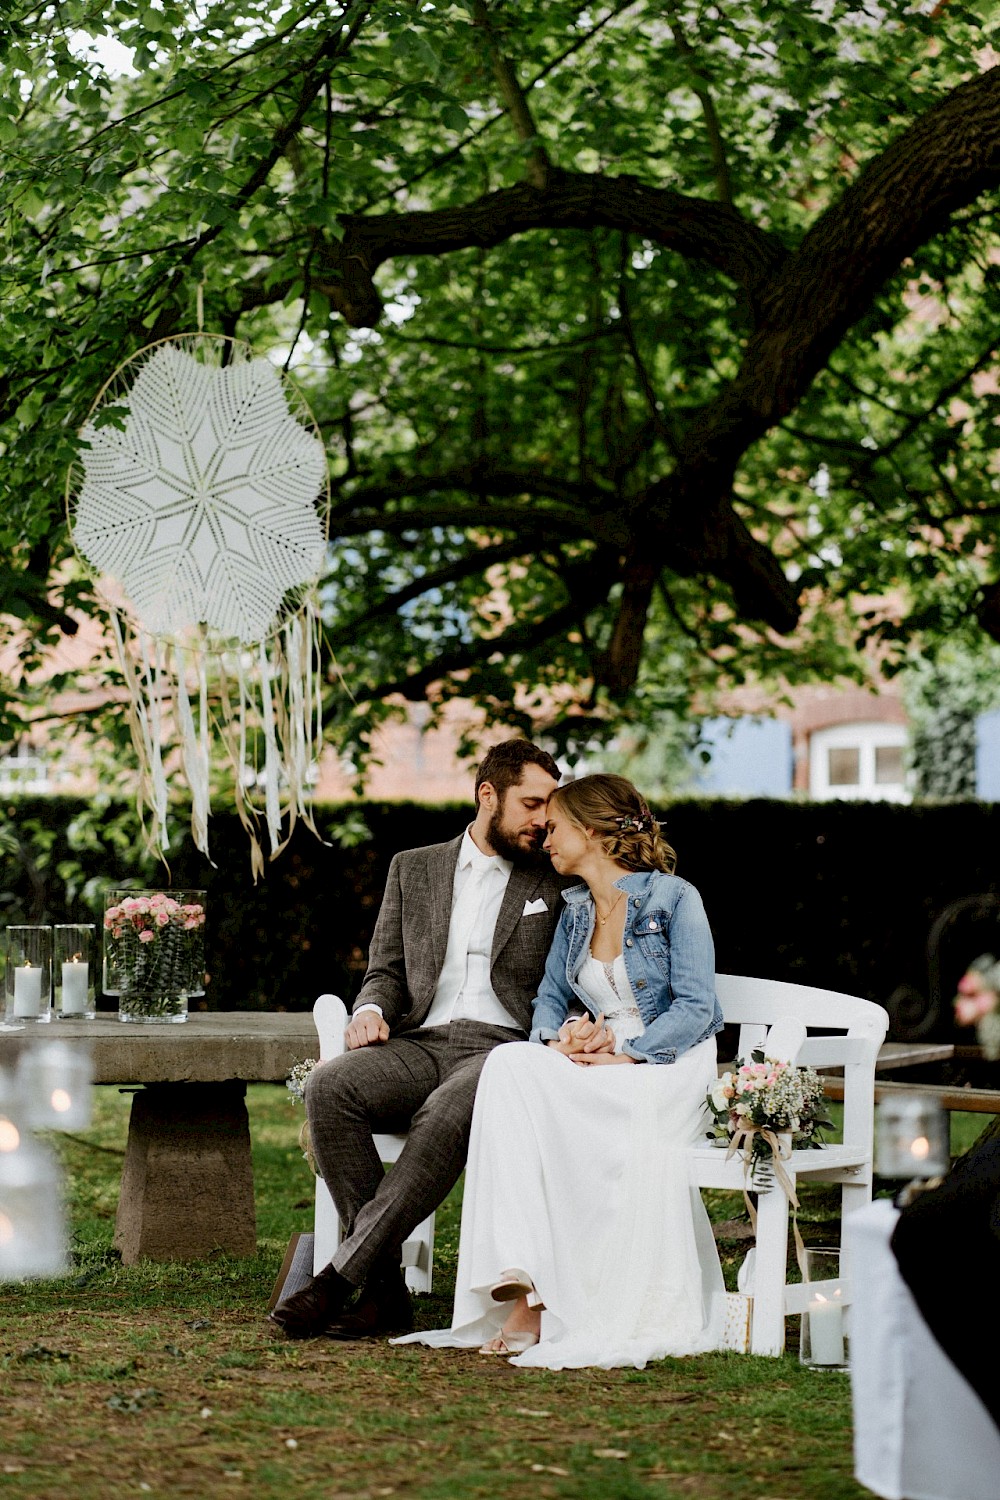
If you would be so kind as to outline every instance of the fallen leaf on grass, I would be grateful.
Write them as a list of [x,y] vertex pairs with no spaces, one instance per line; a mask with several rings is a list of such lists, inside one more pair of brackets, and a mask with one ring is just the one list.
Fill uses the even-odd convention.
[[552,1465],[544,1465],[535,1463],[530,1466],[532,1473],[546,1473],[561,1477],[569,1477],[569,1471],[563,1468]]
[[212,1328],[213,1324],[211,1320],[207,1319],[193,1319],[191,1320],[185,1320],[185,1325],[196,1331],[206,1330]]
[[163,1346],[165,1352],[177,1358],[185,1358],[185,1351],[173,1344],[168,1343]]
[[24,1465],[9,1463],[4,1463],[2,1471],[5,1474],[20,1474],[26,1472]]
[[41,1344],[36,1343],[24,1349],[14,1356],[15,1361],[24,1362],[50,1362],[69,1361],[71,1357],[70,1353],[64,1350],[50,1348]]
[[553,1414],[548,1410],[524,1408],[515,1408],[515,1414],[520,1416],[532,1418],[548,1418]]
[[611,1448],[593,1450],[594,1458],[615,1459],[619,1460],[628,1458],[630,1456],[628,1450],[623,1450]]

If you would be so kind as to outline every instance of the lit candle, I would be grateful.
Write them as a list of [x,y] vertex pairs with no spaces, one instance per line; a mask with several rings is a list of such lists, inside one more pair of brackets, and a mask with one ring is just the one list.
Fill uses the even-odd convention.
[[28,963],[23,966],[15,968],[15,982],[14,1013],[15,1017],[36,1017],[40,1014],[41,1004],[41,968]]
[[835,1300],[828,1300],[818,1293],[808,1306],[811,1362],[816,1365],[839,1366],[844,1364],[843,1310],[840,1303]]
[[89,965],[80,961],[80,955],[75,955],[70,961],[63,962],[61,967],[62,977],[62,996],[61,1013],[65,1015],[86,1013],[89,987]]

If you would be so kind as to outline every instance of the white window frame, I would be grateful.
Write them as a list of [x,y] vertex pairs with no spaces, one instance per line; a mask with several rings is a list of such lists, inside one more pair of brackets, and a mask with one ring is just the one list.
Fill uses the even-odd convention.
[[[809,793],[814,800],[881,800],[903,803],[911,802],[912,793],[906,779],[898,783],[878,783],[875,779],[876,748],[906,748],[908,741],[907,729],[903,724],[880,721],[854,721],[830,726],[813,732],[809,741]],[[834,749],[856,749],[859,754],[859,779],[855,784],[831,784],[829,778],[828,752]]]

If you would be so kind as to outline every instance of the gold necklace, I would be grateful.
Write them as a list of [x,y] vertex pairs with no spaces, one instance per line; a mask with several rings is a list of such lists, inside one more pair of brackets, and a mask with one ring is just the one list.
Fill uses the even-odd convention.
[[597,906],[596,895],[594,899],[596,919],[599,925],[603,926],[607,922],[614,911],[625,896],[625,891],[622,890],[607,912],[602,916]]

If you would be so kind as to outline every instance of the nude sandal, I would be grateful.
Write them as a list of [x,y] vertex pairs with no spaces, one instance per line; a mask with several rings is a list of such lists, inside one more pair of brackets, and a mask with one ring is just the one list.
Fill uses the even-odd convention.
[[478,1351],[481,1355],[500,1356],[515,1355],[520,1354],[539,1342],[539,1334],[527,1332],[512,1332],[505,1335],[502,1331],[497,1336],[480,1347]]
[[524,1297],[529,1308],[540,1308],[544,1305],[529,1276],[517,1268],[503,1271],[500,1278],[490,1289],[490,1294],[493,1300],[499,1302],[511,1301]]

